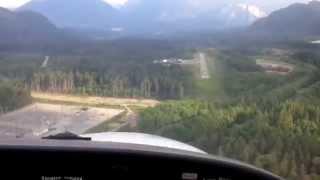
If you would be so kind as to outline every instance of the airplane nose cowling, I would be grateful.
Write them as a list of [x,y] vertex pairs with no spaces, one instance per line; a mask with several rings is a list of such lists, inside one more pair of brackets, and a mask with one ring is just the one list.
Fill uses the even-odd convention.
[[154,135],[147,134],[141,133],[118,132],[117,132],[106,132],[104,133],[85,134],[80,136],[85,137],[91,138],[92,141],[101,142],[109,142],[122,143],[131,144],[146,145],[174,149],[193,152],[197,153],[206,154],[208,154],[207,153],[197,148],[187,144],[174,140]]

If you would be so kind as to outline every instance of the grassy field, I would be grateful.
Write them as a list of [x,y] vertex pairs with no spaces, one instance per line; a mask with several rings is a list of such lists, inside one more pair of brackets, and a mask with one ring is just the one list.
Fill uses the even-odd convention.
[[160,103],[158,102],[160,101],[149,99],[138,99],[116,98],[103,97],[83,96],[66,95],[60,94],[54,94],[44,93],[32,92],[31,95],[33,97],[35,101],[39,101],[51,103],[74,104],[87,106],[100,107],[105,107],[110,108],[108,107],[117,108],[122,108],[124,106],[134,106],[144,108],[148,107],[152,107]]
[[223,73],[219,57],[219,53],[218,50],[212,49],[205,51],[208,68],[209,73],[211,78],[207,79],[202,79],[199,73],[200,69],[199,65],[196,65],[193,70],[194,78],[194,83],[195,89],[194,93],[195,97],[199,98],[199,99],[219,101],[219,100],[223,99],[224,95],[223,88],[222,82],[223,83],[222,77]]
[[33,101],[39,103],[53,104],[58,105],[71,105],[87,107],[92,107],[107,108],[118,109],[122,109],[123,111],[124,107],[120,105],[100,104],[95,104],[83,102],[78,102],[58,100],[49,99],[37,98],[33,98]]

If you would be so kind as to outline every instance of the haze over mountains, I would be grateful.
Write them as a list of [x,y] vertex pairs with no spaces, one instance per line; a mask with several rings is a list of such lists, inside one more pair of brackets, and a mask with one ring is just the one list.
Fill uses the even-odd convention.
[[205,9],[196,7],[196,5],[190,4],[183,0],[177,0],[173,1],[169,0],[153,1],[144,0],[139,3],[122,9],[122,20],[124,20],[123,24],[128,26],[126,28],[134,27],[140,30],[145,30],[148,28],[153,27],[157,33],[163,33],[163,31],[187,31],[208,30],[212,31],[226,29],[233,27],[242,27],[248,25],[257,19],[266,16],[265,12],[254,5],[240,4],[222,4],[218,6],[209,7]]
[[[71,28],[72,30],[85,29],[89,32],[97,31],[107,37],[110,36],[110,32],[128,35],[143,35],[147,34],[156,35],[185,32],[211,32],[242,28],[245,32],[245,39],[281,40],[288,39],[300,39],[316,37],[320,35],[320,1],[313,1],[307,4],[297,3],[285,8],[275,11],[268,16],[263,10],[256,6],[248,4],[232,4],[222,3],[218,6],[205,8],[198,8],[193,4],[186,3],[186,0],[163,0],[159,1],[139,0],[139,3],[129,3],[124,7],[119,9],[115,8],[100,0],[33,0],[13,12],[0,8],[0,35],[2,42],[24,40],[39,40],[62,39],[57,37],[61,36],[61,29],[66,28]],[[232,37],[238,35],[236,30]]]
[[55,24],[59,27],[95,29],[104,30],[112,30],[140,33],[151,32],[156,34],[161,33],[179,31],[188,31],[208,29],[211,30],[220,30],[225,28],[246,26],[253,22],[257,19],[266,16],[266,13],[258,7],[253,5],[241,4],[232,4],[224,3],[220,6],[216,6],[205,9],[197,7],[193,4],[188,3],[184,0],[163,0],[159,1],[141,0],[137,3],[129,3],[124,7],[120,9],[116,9],[104,2],[100,0],[33,0],[18,9],[21,10],[30,10],[41,13],[46,16]]

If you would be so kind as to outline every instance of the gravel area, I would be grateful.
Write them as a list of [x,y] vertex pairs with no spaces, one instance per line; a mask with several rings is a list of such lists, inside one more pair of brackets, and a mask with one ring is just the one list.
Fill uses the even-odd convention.
[[40,103],[36,103],[31,105],[13,112],[8,113],[0,116],[0,136],[30,137],[34,137],[45,136],[61,132],[68,131],[79,134],[83,133],[87,130],[117,115],[124,111],[119,109],[110,109],[91,107],[74,106],[64,105],[56,105]]

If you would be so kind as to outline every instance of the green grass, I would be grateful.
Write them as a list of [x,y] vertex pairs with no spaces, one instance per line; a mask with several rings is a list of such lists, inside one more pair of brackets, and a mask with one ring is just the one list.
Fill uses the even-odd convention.
[[194,85],[195,87],[194,96],[200,98],[200,99],[209,100],[207,99],[213,100],[217,100],[222,99],[224,95],[223,90],[221,79],[221,76],[223,72],[221,70],[220,60],[217,56],[216,53],[207,53],[206,55],[208,65],[208,69],[210,74],[210,79],[201,79],[199,71],[199,67],[197,67],[194,71]]
[[195,94],[196,94],[202,98],[210,98],[210,99],[214,98],[217,93],[219,88],[218,89],[217,81],[214,79],[209,79],[207,80],[196,80],[195,83],[196,90]]

